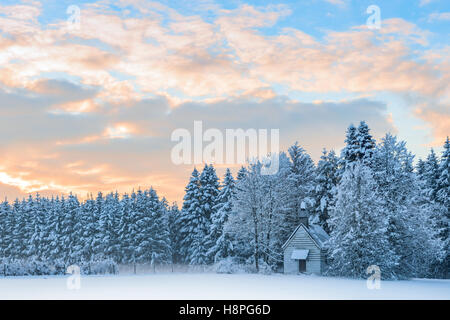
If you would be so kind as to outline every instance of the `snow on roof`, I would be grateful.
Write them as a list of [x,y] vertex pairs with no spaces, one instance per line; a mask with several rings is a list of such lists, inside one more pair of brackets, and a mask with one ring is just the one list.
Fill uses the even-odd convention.
[[294,249],[291,256],[291,259],[298,260],[306,260],[309,253],[309,251],[308,249],[304,249],[300,250]]
[[311,237],[316,241],[318,245],[322,248],[326,247],[326,244],[330,237],[329,236],[322,227],[318,226],[320,225],[310,224],[312,225],[309,225],[308,231]]

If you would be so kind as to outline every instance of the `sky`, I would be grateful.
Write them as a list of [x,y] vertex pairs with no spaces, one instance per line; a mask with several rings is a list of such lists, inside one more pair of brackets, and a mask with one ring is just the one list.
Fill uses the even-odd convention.
[[[280,129],[280,149],[285,150],[297,140],[317,162],[323,148],[339,151],[344,145],[345,131],[349,124],[365,120],[378,142],[387,131],[398,136],[418,158],[424,158],[432,147],[439,153],[446,136],[450,134],[450,3],[446,0],[374,1],[329,0],[293,1],[218,1],[208,0],[186,1],[102,0],[98,1],[52,0],[2,0],[0,4],[0,198],[12,199],[36,192],[46,195],[75,193],[82,198],[91,193],[116,191],[123,192],[153,186],[161,196],[180,203],[193,165],[175,165],[171,159],[171,134],[177,127],[192,130],[194,121],[202,120],[204,128],[233,129]],[[370,26],[372,12],[366,12],[371,4],[379,7],[380,19],[379,29]],[[218,174],[222,176],[224,167],[219,165]]]

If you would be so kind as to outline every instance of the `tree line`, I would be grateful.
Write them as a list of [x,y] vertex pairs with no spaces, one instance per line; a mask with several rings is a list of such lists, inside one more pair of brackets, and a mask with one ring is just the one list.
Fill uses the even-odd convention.
[[338,156],[333,150],[324,152],[316,165],[306,151],[297,142],[279,156],[279,172],[273,175],[260,174],[264,163],[253,162],[240,169],[235,179],[228,168],[221,182],[217,176],[214,166],[206,164],[201,172],[194,168],[187,185],[181,208],[159,197],[154,189],[141,190],[120,196],[117,192],[105,195],[101,193],[82,202],[74,195],[48,198],[37,195],[10,203],[6,201],[0,204],[0,259],[4,265],[10,263],[59,265],[61,270],[72,264],[91,265],[105,260],[116,264],[154,264],[222,265],[232,270],[232,266],[243,266],[257,272],[262,270],[270,272],[282,269],[282,245],[299,223],[302,209],[306,208],[310,224],[317,224],[330,234],[327,258],[328,274],[351,277],[366,277],[365,270],[370,265],[379,265],[383,278],[396,279],[411,277],[448,277],[449,266],[450,162],[450,143],[447,137],[442,156],[437,156],[432,149],[426,159],[413,164],[414,156],[398,138],[388,133],[378,143],[374,140],[366,123],[362,121],[358,127],[350,125],[346,133],[346,145]]

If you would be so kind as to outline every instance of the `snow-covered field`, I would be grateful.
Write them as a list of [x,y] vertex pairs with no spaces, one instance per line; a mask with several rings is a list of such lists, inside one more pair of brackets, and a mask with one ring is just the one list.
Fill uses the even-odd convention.
[[354,280],[302,275],[298,276],[276,275],[232,274],[152,274],[147,275],[97,276],[82,276],[80,290],[69,290],[66,285],[68,277],[63,276],[39,277],[14,277],[0,278],[0,299],[450,299],[450,280],[432,280],[382,281],[380,289],[368,290],[365,280]]

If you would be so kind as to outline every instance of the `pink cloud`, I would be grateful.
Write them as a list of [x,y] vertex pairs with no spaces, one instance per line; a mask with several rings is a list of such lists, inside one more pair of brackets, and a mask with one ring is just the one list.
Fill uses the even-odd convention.
[[[168,151],[162,147],[161,137],[168,137],[167,126],[184,124],[185,115],[168,124],[167,115],[185,111],[188,105],[212,108],[220,114],[221,120],[232,119],[238,123],[243,120],[221,109],[224,104],[228,109],[238,104],[243,110],[249,103],[259,103],[261,108],[267,108],[265,101],[280,109],[265,109],[276,119],[281,108],[294,105],[292,99],[279,97],[275,88],[281,84],[291,92],[324,94],[346,92],[361,96],[384,92],[420,95],[426,102],[411,107],[411,112],[433,126],[436,140],[448,134],[449,78],[449,52],[430,49],[417,53],[410,45],[428,46],[429,33],[402,19],[385,19],[379,31],[368,30],[364,25],[340,32],[327,31],[323,39],[318,39],[300,30],[285,27],[276,35],[264,35],[259,28],[272,26],[291,13],[288,7],[280,6],[261,8],[245,5],[233,10],[222,10],[215,7],[217,18],[208,22],[197,16],[185,16],[161,4],[136,0],[121,0],[120,5],[133,5],[146,15],[141,18],[132,18],[107,10],[107,1],[83,7],[81,29],[69,31],[64,20],[50,27],[39,24],[40,7],[32,2],[19,6],[0,6],[2,31],[13,37],[0,37],[0,83],[7,91],[24,90],[29,96],[54,97],[63,93],[41,81],[49,73],[61,73],[78,80],[80,85],[96,88],[89,96],[53,102],[43,107],[42,120],[50,114],[63,121],[72,116],[79,120],[69,127],[78,134],[53,133],[53,137],[42,139],[43,147],[22,140],[11,142],[2,149],[1,171],[9,173],[0,182],[19,189],[24,194],[33,190],[71,190],[80,194],[97,191],[128,191],[133,186],[153,184],[163,194],[178,197],[191,168],[168,168]],[[385,118],[375,117],[380,128],[396,128],[387,112]],[[309,137],[313,152],[320,152],[322,140]],[[161,10],[169,14],[171,22],[163,24]],[[263,122],[256,113],[247,115],[247,119],[258,118],[255,122]],[[149,97],[164,102],[146,105]],[[317,110],[321,110],[325,102],[316,100]],[[153,148],[140,144],[145,137]],[[46,127],[40,123],[30,123],[40,129]],[[66,124],[58,126],[50,122],[62,132]],[[310,106],[299,106],[312,112]],[[300,132],[292,129],[292,137]],[[277,97],[284,102],[277,105]],[[84,128],[95,123],[95,128]],[[314,150],[313,142],[320,147]],[[66,165],[80,163],[72,167]]]

